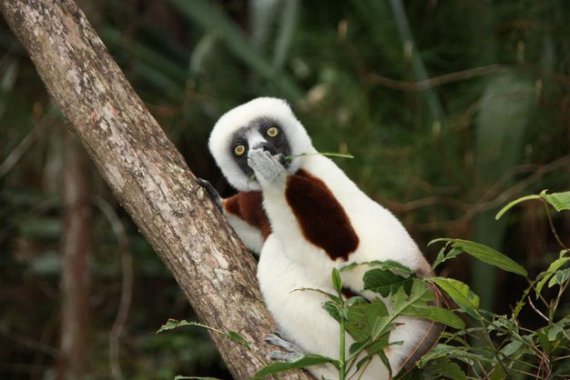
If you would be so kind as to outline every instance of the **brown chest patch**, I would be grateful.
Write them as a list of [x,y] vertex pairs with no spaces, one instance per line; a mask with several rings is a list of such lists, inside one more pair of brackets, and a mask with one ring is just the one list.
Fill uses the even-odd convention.
[[262,206],[263,198],[261,191],[252,191],[250,192],[241,192],[231,197],[224,200],[224,207],[227,212],[240,218],[249,224],[260,229],[264,239],[271,234],[271,229],[269,220]]
[[341,259],[346,261],[348,257],[358,246],[359,240],[344,209],[323,181],[300,169],[296,174],[289,177],[286,190],[286,198],[292,210],[300,225],[305,238],[313,244],[325,250],[332,260]]

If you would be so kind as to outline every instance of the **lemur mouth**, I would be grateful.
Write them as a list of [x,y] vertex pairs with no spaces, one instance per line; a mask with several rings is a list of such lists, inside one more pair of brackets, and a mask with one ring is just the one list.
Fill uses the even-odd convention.
[[280,154],[279,161],[287,170],[291,164],[292,160],[292,158],[288,157],[286,157],[282,154]]

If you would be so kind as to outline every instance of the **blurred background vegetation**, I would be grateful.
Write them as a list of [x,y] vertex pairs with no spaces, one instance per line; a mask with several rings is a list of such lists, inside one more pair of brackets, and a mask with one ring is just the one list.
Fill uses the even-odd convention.
[[[497,209],[509,199],[546,189],[561,191],[570,189],[570,3],[562,0],[428,1],[376,0],[314,2],[293,0],[85,0],[78,2],[141,97],[186,158],[196,175],[210,180],[224,195],[232,194],[207,151],[206,143],[211,126],[223,112],[256,96],[269,95],[288,98],[320,151],[351,153],[355,158],[336,161],[365,191],[400,217],[431,260],[436,253],[425,245],[432,239],[443,236],[473,239],[502,250],[534,273],[544,268],[558,252],[540,204],[527,203],[498,223],[492,218]],[[2,22],[0,36],[0,379],[63,378],[58,369],[62,308],[62,236],[65,231],[63,194],[67,159],[62,149],[70,143],[65,122],[53,105],[24,50]],[[177,373],[230,378],[206,334],[198,330],[158,335],[154,333],[167,318],[192,319],[194,314],[174,280],[116,202],[94,167],[88,163],[79,180],[87,184],[90,225],[89,269],[80,274],[91,283],[86,303],[87,313],[84,378],[172,379]],[[464,259],[451,262],[441,274],[468,281],[481,296],[484,307],[506,312],[525,284],[518,279]],[[568,242],[570,222],[566,212],[553,219],[561,237]],[[536,320],[529,312],[525,321],[531,329]],[[568,299],[562,312],[570,313]]]

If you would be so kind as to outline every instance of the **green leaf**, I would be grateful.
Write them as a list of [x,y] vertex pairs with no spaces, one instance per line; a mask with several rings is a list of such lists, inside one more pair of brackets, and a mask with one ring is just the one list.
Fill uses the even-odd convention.
[[511,272],[525,277],[529,274],[522,266],[507,256],[493,249],[482,244],[460,239],[440,239],[440,241],[447,241],[451,242],[453,248],[459,249],[483,262],[500,268],[506,271]]
[[293,290],[293,292],[301,291],[301,292],[305,291],[309,291],[318,293],[328,298],[333,301],[333,302],[338,303],[342,302],[342,299],[338,296],[324,291],[320,289],[312,288],[298,288]]
[[342,293],[342,281],[339,270],[335,268],[333,268],[332,273],[332,279],[333,285],[336,291],[340,294]]
[[388,270],[380,269],[373,269],[366,272],[363,277],[364,289],[373,291],[385,297],[393,293],[403,286],[411,282],[411,277],[405,277],[395,274]]
[[462,347],[458,347],[440,343],[435,346],[432,350],[425,354],[418,362],[418,367],[423,368],[429,363],[441,359],[448,358],[452,358],[458,360],[467,364],[471,366],[473,363],[484,360],[484,356],[478,354],[472,353],[467,350],[470,348]]
[[386,332],[386,326],[388,325],[389,321],[389,317],[387,316],[379,316],[374,320],[370,333],[372,340],[376,340],[377,339],[383,334]]
[[255,374],[254,379],[256,380],[260,380],[270,375],[282,372],[291,370],[296,369],[306,368],[311,366],[325,364],[330,363],[338,369],[339,365],[338,361],[331,358],[326,357],[312,354],[308,354],[296,360],[289,362],[276,362],[268,365],[262,368]]
[[510,357],[517,353],[520,349],[524,347],[522,342],[518,341],[512,341],[507,344],[501,349],[501,353],[507,357]]
[[559,212],[563,210],[570,210],[570,191],[550,194],[547,195],[545,191],[541,193],[542,197]]
[[250,348],[250,344],[239,334],[236,332],[231,330],[226,332],[226,335],[230,340],[248,348]]
[[337,321],[340,322],[341,318],[341,312],[339,311],[339,307],[336,303],[331,301],[328,301],[323,304],[323,308],[327,311],[329,315]]
[[489,380],[505,380],[508,378],[506,373],[501,365],[497,363],[492,370],[489,377]]
[[376,260],[366,262],[358,263],[352,263],[341,268],[340,271],[342,272],[351,270],[357,267],[363,266],[367,266],[380,269],[388,270],[392,272],[406,277],[412,275],[414,272],[408,267],[398,262],[391,260],[382,261]]
[[357,304],[367,304],[368,302],[368,300],[361,296],[352,296],[354,297],[350,297],[347,301],[347,304],[349,307]]
[[447,250],[448,246],[446,245],[439,251],[437,256],[432,266],[433,270],[434,269],[438,266],[444,262],[454,258],[463,252],[460,249],[452,248],[446,255],[445,252]]
[[169,319],[165,324],[160,327],[157,333],[161,333],[167,331],[172,330],[176,328],[188,326],[194,326],[203,328],[216,333],[225,335],[226,337],[235,342],[248,348],[250,348],[250,344],[238,333],[234,331],[229,331],[225,332],[221,330],[201,323],[182,320]]
[[456,304],[464,311],[473,318],[478,319],[477,310],[479,307],[479,297],[471,291],[468,285],[460,281],[450,278],[434,277],[429,279],[429,281],[433,282],[442,289],[445,293],[449,295]]
[[445,359],[441,359],[430,361],[424,368],[424,373],[428,374],[427,378],[442,379],[461,380],[465,380],[468,378],[458,364],[450,360],[443,358]]
[[564,332],[564,320],[561,320],[551,326],[544,328],[544,332],[545,332],[547,337],[550,342],[555,342],[553,341],[557,340],[558,335]]
[[499,220],[505,213],[516,205],[523,202],[530,200],[542,199],[540,195],[527,195],[514,200],[510,202],[506,205],[496,214],[495,219],[495,220]]
[[162,332],[172,330],[176,328],[188,326],[195,326],[203,328],[219,333],[223,333],[223,332],[210,326],[202,324],[201,323],[182,320],[179,321],[174,319],[170,319],[156,331],[161,334]]
[[222,379],[211,377],[204,377],[186,376],[179,375],[175,376],[174,380],[220,380]]
[[461,329],[465,328],[465,323],[461,318],[451,311],[443,308],[432,306],[412,305],[401,314],[408,316],[425,318],[426,319],[446,325],[456,329]]
[[377,353],[379,357],[384,365],[388,370],[389,374],[389,378],[392,378],[392,374],[393,376],[391,365],[389,360],[384,350],[379,350]]
[[[518,320],[510,318],[505,315],[492,314],[488,312],[486,312],[488,314],[492,317],[492,321],[486,324],[486,329],[490,332],[496,331],[500,335],[506,333],[511,336],[519,336],[519,329]],[[481,313],[485,313],[483,309]]]
[[547,194],[547,190],[543,190],[540,194],[536,195],[536,194],[524,196],[512,201],[502,208],[497,214],[495,218],[497,221],[506,212],[516,205],[523,202],[530,200],[543,199],[553,207],[558,212],[565,210],[570,210],[570,191],[550,194]]
[[361,342],[371,339],[373,334],[372,331],[378,318],[386,317],[389,314],[386,306],[382,300],[378,299],[368,303],[358,303],[348,308],[348,319],[346,322],[346,329],[349,333],[356,341]]
[[364,345],[368,343],[369,342],[365,340],[363,341],[357,341],[352,344],[351,345],[349,349],[349,354],[351,355],[360,350]]
[[560,363],[552,374],[552,378],[561,379],[567,379],[570,375],[570,361],[567,360]]
[[373,359],[374,355],[378,355],[378,356],[388,370],[390,380],[392,377],[392,371],[390,363],[384,351],[385,346],[379,346],[377,350],[372,351],[369,347],[367,350],[368,354],[363,357],[356,362],[356,368],[358,373],[364,365],[365,366]]
[[561,270],[555,273],[550,280],[548,284],[549,289],[555,285],[561,285],[570,279],[570,268],[566,268],[568,269]]
[[[551,263],[547,269],[547,270],[538,275],[541,277],[536,286],[536,297],[538,298],[546,282],[563,266],[570,261],[570,257],[562,256]],[[551,287],[551,285],[548,286]]]

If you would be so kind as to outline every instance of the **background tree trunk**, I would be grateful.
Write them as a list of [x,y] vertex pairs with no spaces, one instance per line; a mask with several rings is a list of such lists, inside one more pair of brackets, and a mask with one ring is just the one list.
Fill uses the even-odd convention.
[[88,323],[89,299],[89,280],[90,276],[88,264],[92,249],[91,230],[90,194],[87,157],[74,136],[67,131],[64,138],[63,159],[63,184],[62,198],[64,207],[63,222],[62,266],[61,277],[61,296],[62,302],[61,311],[60,346],[57,373],[57,379],[62,380],[83,379],[85,358],[87,347],[86,336]]
[[[255,278],[255,263],[188,169],[182,157],[168,139],[133,90],[82,13],[71,0],[0,0],[0,9],[9,25],[27,50],[55,102],[69,121],[121,205],[127,210],[137,225],[173,274],[202,321],[218,328],[236,331],[252,343],[252,351],[215,334],[213,338],[233,376],[238,379],[248,378],[263,364],[262,359],[271,348],[261,343],[265,334],[272,329],[271,320],[262,302]],[[312,377],[302,372],[289,373],[288,378],[307,379]],[[152,307],[152,295],[149,295],[149,307]]]

